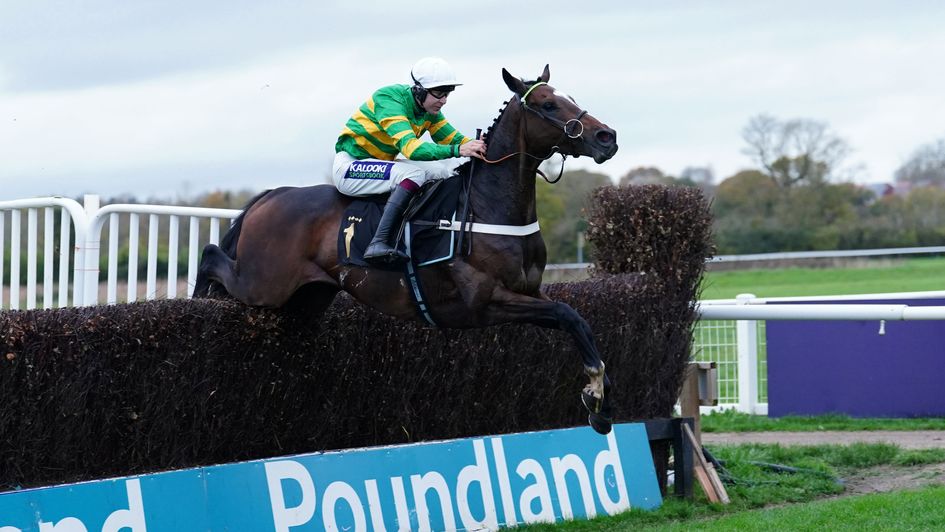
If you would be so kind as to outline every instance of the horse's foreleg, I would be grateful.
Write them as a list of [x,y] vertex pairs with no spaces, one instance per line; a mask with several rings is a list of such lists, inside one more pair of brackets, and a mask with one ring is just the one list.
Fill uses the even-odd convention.
[[591,381],[586,389],[594,398],[602,398],[604,394],[604,364],[600,357],[590,326],[573,308],[564,303],[527,297],[528,301],[517,303],[524,306],[522,310],[517,312],[521,317],[514,321],[523,321],[547,328],[562,330],[570,334],[577,344],[583,359],[584,369]]
[[590,381],[582,393],[582,400],[591,414],[590,421],[595,430],[604,434],[609,433],[612,420],[612,411],[610,399],[610,383],[605,372],[605,367],[595,343],[590,326],[574,309],[567,304],[523,295],[502,290],[498,297],[489,307],[487,311],[494,323],[509,322],[519,322],[530,323],[547,328],[562,330],[570,334],[575,341],[582,356],[584,369]]

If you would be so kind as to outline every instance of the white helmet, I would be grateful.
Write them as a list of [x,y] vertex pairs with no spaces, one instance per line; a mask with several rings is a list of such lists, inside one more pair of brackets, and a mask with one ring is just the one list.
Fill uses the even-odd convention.
[[461,85],[456,78],[454,71],[446,61],[438,57],[425,57],[416,62],[411,71],[411,76],[415,83],[426,89],[445,86],[452,86]]

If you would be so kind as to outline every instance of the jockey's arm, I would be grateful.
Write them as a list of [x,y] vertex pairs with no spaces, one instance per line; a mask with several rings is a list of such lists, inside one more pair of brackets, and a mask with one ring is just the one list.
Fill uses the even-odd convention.
[[[395,140],[397,149],[407,158],[411,160],[424,161],[437,160],[460,156],[460,144],[469,140],[457,131],[438,113],[437,118],[441,119],[431,129],[431,135],[437,142],[425,142],[417,138],[406,113],[410,111],[404,109],[402,104],[394,99],[386,96],[378,95],[375,99],[375,115],[378,122],[387,134]],[[439,126],[435,132],[433,128]]]

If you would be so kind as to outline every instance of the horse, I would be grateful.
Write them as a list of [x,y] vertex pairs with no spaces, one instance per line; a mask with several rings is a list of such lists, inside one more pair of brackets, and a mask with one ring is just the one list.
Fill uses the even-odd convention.
[[[315,313],[323,311],[342,289],[364,305],[399,319],[422,321],[402,272],[340,264],[336,242],[345,209],[353,201],[328,184],[305,187],[283,187],[261,193],[247,204],[218,246],[209,243],[203,250],[194,292],[195,297],[208,296],[219,283],[229,295],[250,306],[281,307],[302,293]],[[478,328],[510,322],[530,324],[569,332],[579,349],[589,381],[580,394],[592,428],[603,435],[610,432],[612,423],[611,386],[589,325],[570,305],[548,299],[540,290],[546,259],[546,247],[539,231],[523,235],[477,233],[468,253],[457,253],[452,259],[415,270],[424,291],[426,310],[437,326],[457,329]],[[558,151],[562,156],[590,156],[599,164],[611,158],[617,151],[616,132],[579,107],[573,99],[548,85],[550,74],[548,64],[536,81],[525,81],[502,69],[503,81],[516,96],[508,100],[486,132],[487,146],[484,162],[474,159],[458,168],[470,184],[465,204],[475,216],[472,231],[478,223],[511,226],[537,225],[536,181],[540,163]]]

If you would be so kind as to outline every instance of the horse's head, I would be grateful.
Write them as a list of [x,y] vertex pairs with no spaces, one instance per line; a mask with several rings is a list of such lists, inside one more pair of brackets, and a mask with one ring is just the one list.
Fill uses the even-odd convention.
[[550,74],[547,64],[536,82],[527,82],[510,74],[506,69],[502,70],[504,80],[509,88],[518,95],[523,108],[527,141],[533,145],[557,146],[564,155],[576,156],[584,155],[593,157],[598,164],[611,158],[617,152],[616,132],[580,108],[572,98],[556,90],[548,84]]

